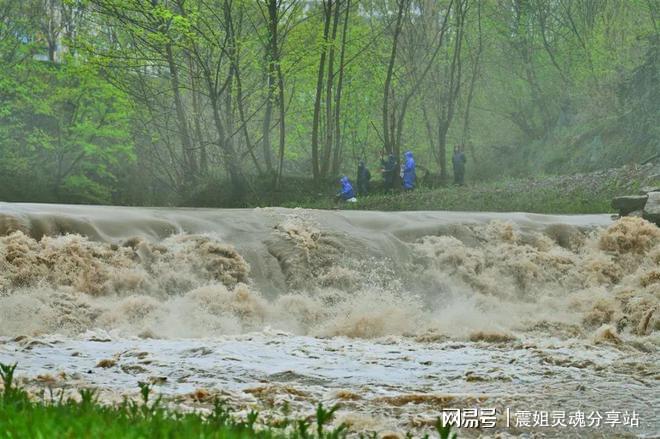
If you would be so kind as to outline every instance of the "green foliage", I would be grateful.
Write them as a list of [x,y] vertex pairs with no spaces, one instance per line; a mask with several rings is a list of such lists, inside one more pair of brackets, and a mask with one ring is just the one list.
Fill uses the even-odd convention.
[[97,395],[95,389],[79,389],[80,401],[80,407],[82,411],[87,410],[93,407],[97,402]]
[[11,365],[0,363],[0,377],[3,382],[3,399],[6,401],[10,400],[13,397],[15,390],[13,386],[13,380],[14,374],[17,364]]
[[456,439],[458,434],[454,433],[452,435],[451,426],[449,425],[443,425],[440,419],[438,419],[436,423],[436,429],[439,435],[439,439]]
[[71,62],[60,65],[53,65],[39,61],[30,60],[14,67],[8,74],[9,79],[0,82],[0,94],[7,96],[0,113],[0,177],[9,184],[0,187],[0,199],[19,200],[25,197],[43,201],[61,201],[107,203],[112,202],[112,192],[117,183],[115,175],[118,169],[135,160],[130,132],[131,113],[129,103],[121,93],[105,82],[90,68]]
[[[343,84],[337,134],[331,112],[339,104],[338,83],[343,17],[340,13],[335,39],[323,40],[324,10],[321,2],[277,2],[277,47],[273,48],[266,1],[236,0],[232,1],[140,2],[129,0],[0,1],[0,199],[9,200],[144,204],[179,204],[248,205],[264,179],[273,184],[274,169],[267,169],[265,155],[279,158],[279,92],[282,88],[285,111],[283,177],[305,180],[310,176],[312,124],[321,51],[334,49],[333,77],[323,76],[319,127],[321,149],[331,143],[337,152],[337,166],[315,182],[317,193],[332,185],[336,173],[353,173],[358,159],[376,166],[383,146],[384,81],[393,46],[394,5],[409,4],[396,51],[389,108],[394,119],[403,113],[400,149],[414,151],[417,163],[437,175],[456,144],[466,143],[472,181],[591,171],[642,161],[660,151],[657,2],[642,0],[598,2],[585,0],[492,2],[481,0],[451,3],[454,11],[437,54],[424,75],[447,0],[437,2],[376,0],[351,2],[346,33]],[[282,73],[282,83],[267,83],[275,65]],[[459,6],[465,15],[460,31],[456,21]],[[268,190],[275,198],[257,202],[271,204],[282,197]],[[450,88],[454,66],[459,76]],[[332,2],[345,8],[349,1]]]

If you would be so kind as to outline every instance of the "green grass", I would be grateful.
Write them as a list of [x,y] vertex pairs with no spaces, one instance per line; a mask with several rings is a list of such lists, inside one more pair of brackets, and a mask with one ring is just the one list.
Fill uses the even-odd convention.
[[636,194],[640,187],[658,185],[657,181],[651,180],[651,170],[638,166],[625,166],[620,168],[608,169],[582,174],[552,175],[538,175],[526,178],[501,177],[498,181],[469,180],[466,186],[458,187],[447,183],[443,184],[438,177],[430,174],[418,178],[419,187],[411,192],[396,191],[386,194],[382,189],[382,179],[374,172],[371,195],[359,196],[357,203],[344,203],[339,206],[335,203],[335,193],[339,188],[336,179],[315,182],[305,177],[288,177],[283,180],[281,188],[275,188],[272,178],[257,178],[246,187],[245,197],[239,200],[228,198],[230,192],[221,190],[227,187],[227,182],[209,181],[189,200],[182,205],[201,207],[262,207],[275,206],[323,209],[349,209],[390,211],[405,210],[498,211],[502,212],[519,211],[538,213],[579,214],[612,212],[611,201],[614,196]]
[[[358,203],[342,203],[339,208],[349,210],[382,210],[386,211],[409,210],[489,211],[511,212],[518,211],[541,213],[574,214],[581,213],[602,213],[611,212],[611,198],[625,191],[616,185],[594,189],[579,186],[567,188],[560,185],[535,185],[523,180],[510,180],[496,183],[482,183],[470,186],[460,187],[450,186],[432,189],[422,187],[410,192],[397,192],[389,194],[377,193],[368,196],[358,197]],[[339,207],[331,197],[310,198],[283,203],[283,207],[298,207],[322,209],[331,209]]]
[[[97,401],[95,391],[81,388],[79,400],[58,398],[38,401],[31,399],[26,391],[15,385],[13,381],[16,365],[11,366],[0,363],[0,374],[4,389],[0,395],[0,438],[230,438],[262,438],[327,439],[344,438],[349,434],[345,425],[329,426],[339,405],[328,409],[319,403],[312,421],[305,419],[286,419],[275,426],[260,426],[258,412],[250,412],[245,419],[237,418],[223,401],[216,400],[210,413],[189,412],[185,413],[167,409],[160,398],[150,400],[150,387],[146,384],[140,384],[141,402],[125,400],[117,405],[103,405]],[[438,420],[436,430],[442,439],[455,438],[448,427],[441,426]],[[367,437],[376,437],[375,433]]]

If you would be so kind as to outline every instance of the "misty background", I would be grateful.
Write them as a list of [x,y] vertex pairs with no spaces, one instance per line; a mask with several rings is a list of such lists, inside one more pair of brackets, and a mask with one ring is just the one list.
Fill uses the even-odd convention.
[[400,158],[404,151],[413,150],[425,184],[442,185],[451,181],[451,155],[454,145],[464,145],[468,161],[467,181],[492,181],[504,178],[587,172],[646,161],[660,152],[660,101],[658,82],[658,1],[649,0],[333,0],[0,0],[0,200],[141,205],[205,205],[242,206],[254,194],[284,193],[294,197],[325,190],[343,173],[353,177],[358,160],[364,160],[377,180],[382,152]]

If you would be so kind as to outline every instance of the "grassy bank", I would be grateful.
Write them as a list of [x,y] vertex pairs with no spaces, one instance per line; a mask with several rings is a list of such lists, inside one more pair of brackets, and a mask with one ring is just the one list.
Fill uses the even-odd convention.
[[[411,192],[394,191],[388,194],[383,191],[380,177],[373,171],[372,189],[368,196],[358,196],[358,202],[341,204],[340,209],[381,210],[385,211],[406,210],[500,211],[521,211],[539,213],[601,213],[612,212],[611,203],[612,198],[619,195],[636,194],[640,188],[645,186],[660,185],[660,165],[633,165],[583,174],[538,176],[534,178],[508,178],[497,181],[468,181],[468,185],[459,187],[449,184],[442,184],[430,176],[420,176],[417,188]],[[289,177],[283,181],[280,189],[274,188],[272,178],[257,179],[251,183],[240,200],[232,199],[226,190],[227,184],[220,182],[209,183],[183,205],[205,207],[259,207],[276,206],[327,209],[337,208],[334,197],[339,185],[334,179],[315,183],[309,179]]]
[[[516,211],[565,214],[613,212],[611,205],[612,198],[619,195],[636,194],[640,187],[660,183],[660,182],[648,177],[644,169],[631,167],[567,176],[548,176],[531,179],[511,179],[495,182],[484,182],[472,183],[465,186],[444,186],[433,188],[422,186],[411,192],[396,191],[388,194],[376,191],[368,196],[358,197],[358,203],[342,203],[340,209],[385,210],[442,210],[465,211]],[[312,196],[283,203],[285,207],[299,207],[325,209],[331,209],[337,207],[333,198],[325,194],[321,196]]]
[[[138,402],[126,400],[119,405],[102,405],[96,399],[94,390],[80,389],[78,400],[41,396],[40,401],[30,397],[27,392],[14,384],[15,366],[0,364],[0,376],[2,380],[2,391],[0,395],[0,438],[228,438],[270,438],[329,439],[346,437],[348,432],[344,425],[329,426],[338,406],[328,409],[319,404],[313,417],[309,419],[282,419],[275,425],[265,425],[261,423],[257,412],[250,412],[245,419],[239,418],[221,401],[216,400],[209,413],[191,412],[185,413],[167,409],[160,398],[150,398],[150,387],[144,383],[140,387],[142,400]],[[450,429],[437,426],[440,438],[450,438]]]
[[384,211],[423,210],[476,211],[519,211],[539,213],[601,213],[610,211],[611,196],[607,194],[591,194],[585,191],[579,190],[568,193],[553,188],[540,190],[512,190],[506,187],[506,183],[497,183],[490,186],[452,187],[436,189],[420,188],[411,192],[397,192],[390,194],[379,193],[358,197],[358,203],[342,203],[338,206],[331,198],[311,198],[285,203],[284,207],[299,207],[321,209],[332,209],[337,207],[348,210],[380,210]]

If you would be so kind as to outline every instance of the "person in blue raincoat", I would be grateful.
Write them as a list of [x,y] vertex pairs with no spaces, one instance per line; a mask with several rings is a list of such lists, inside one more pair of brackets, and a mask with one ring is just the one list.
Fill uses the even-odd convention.
[[341,188],[338,192],[336,198],[337,200],[353,202],[356,201],[355,194],[352,186],[347,176],[342,176],[340,180]]
[[415,161],[413,157],[413,153],[410,151],[406,151],[404,154],[404,160],[402,176],[403,184],[403,188],[406,190],[410,190],[414,189],[416,181]]

